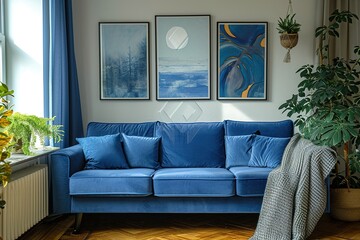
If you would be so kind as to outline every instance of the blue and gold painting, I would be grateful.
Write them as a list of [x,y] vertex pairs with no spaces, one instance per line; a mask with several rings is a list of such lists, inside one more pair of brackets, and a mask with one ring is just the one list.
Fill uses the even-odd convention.
[[218,24],[218,99],[266,99],[266,73],[267,41],[267,22],[245,23],[236,22],[226,23],[219,23]]

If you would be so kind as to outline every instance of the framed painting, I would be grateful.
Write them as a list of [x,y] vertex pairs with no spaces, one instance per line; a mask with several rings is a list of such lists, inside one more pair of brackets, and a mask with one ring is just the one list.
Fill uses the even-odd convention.
[[100,22],[99,24],[100,80],[100,100],[139,100],[150,99],[149,83],[150,79],[149,66],[149,22]]
[[267,100],[267,30],[268,26],[267,22],[217,22],[217,100]]
[[157,100],[203,100],[210,99],[210,71],[210,15],[182,15],[178,16],[160,15],[155,16],[156,27],[156,72]]

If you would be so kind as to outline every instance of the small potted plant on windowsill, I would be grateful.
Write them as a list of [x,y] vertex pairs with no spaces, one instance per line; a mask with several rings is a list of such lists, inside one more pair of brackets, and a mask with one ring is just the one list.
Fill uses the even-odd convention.
[[20,150],[26,155],[32,155],[33,153],[32,149],[34,149],[37,142],[43,146],[46,137],[53,139],[56,143],[62,140],[63,134],[63,130],[61,130],[62,125],[52,125],[51,123],[55,118],[45,118],[32,115],[23,114],[16,111],[9,119],[11,123],[7,128],[7,130],[12,137],[14,142],[13,149],[15,152]]
[[331,15],[329,19],[329,25],[318,27],[315,33],[315,37],[319,39],[319,45],[317,52],[320,57],[320,63],[318,67],[310,64],[303,66],[297,71],[302,79],[298,86],[298,93],[294,95],[278,108],[283,109],[289,117],[296,116],[295,125],[298,126],[301,133],[305,138],[312,140],[316,144],[329,146],[337,149],[339,162],[335,167],[331,187],[331,212],[334,217],[341,220],[352,221],[360,221],[360,178],[358,177],[360,172],[360,154],[358,151],[360,143],[360,46],[354,46],[353,51],[354,55],[353,59],[345,59],[338,57],[329,60],[329,54],[332,50],[329,40],[340,36],[339,29],[342,23],[352,23],[353,20],[358,19],[356,15],[348,11],[344,11],[340,12],[336,10]]

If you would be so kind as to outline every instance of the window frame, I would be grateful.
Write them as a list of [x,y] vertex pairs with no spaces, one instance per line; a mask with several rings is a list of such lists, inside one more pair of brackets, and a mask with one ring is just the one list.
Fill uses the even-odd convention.
[[2,82],[6,83],[6,46],[5,27],[5,11],[4,0],[0,0],[0,44],[1,58],[0,62],[1,66],[0,73],[1,71],[1,76],[0,82]]

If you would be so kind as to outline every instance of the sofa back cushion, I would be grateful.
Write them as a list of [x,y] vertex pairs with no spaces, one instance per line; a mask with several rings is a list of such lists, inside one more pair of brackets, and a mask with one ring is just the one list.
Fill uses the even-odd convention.
[[225,167],[225,154],[224,131],[224,127],[223,122],[213,122],[181,123],[168,123],[158,122],[155,133],[157,137],[161,137],[161,166],[166,168],[175,167]]
[[275,137],[293,137],[293,122],[290,120],[279,121],[273,122],[249,122],[241,121],[225,120],[225,134],[228,136],[236,136],[243,135],[256,134],[264,136]]
[[90,122],[87,127],[87,136],[100,136],[112,134],[123,133],[127,135],[134,136],[136,136],[153,137],[156,124],[156,122],[133,123],[108,123],[94,122]]

